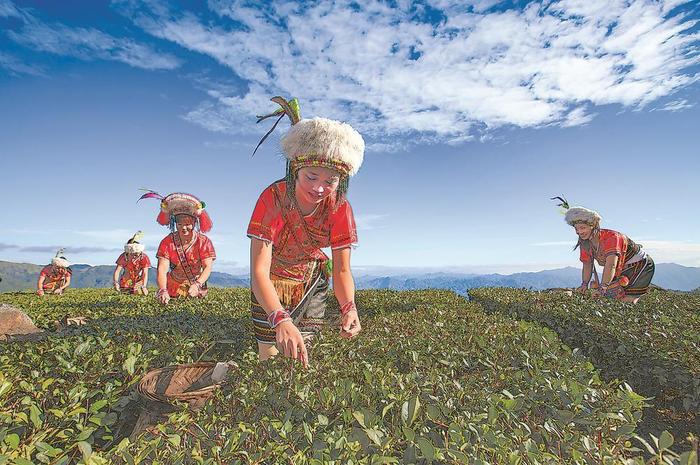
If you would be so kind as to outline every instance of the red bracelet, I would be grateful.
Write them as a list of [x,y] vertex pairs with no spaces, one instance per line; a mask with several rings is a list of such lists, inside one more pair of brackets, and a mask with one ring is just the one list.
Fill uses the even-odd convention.
[[287,321],[293,321],[290,315],[285,309],[279,309],[272,312],[267,316],[267,320],[271,328],[274,329],[281,323]]
[[341,306],[340,311],[341,315],[345,315],[351,311],[357,311],[357,309],[354,301],[352,300],[347,302]]

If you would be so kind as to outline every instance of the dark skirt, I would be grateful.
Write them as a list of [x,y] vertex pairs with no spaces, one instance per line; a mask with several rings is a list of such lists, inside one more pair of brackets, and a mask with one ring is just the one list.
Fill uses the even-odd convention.
[[[324,323],[324,319],[329,286],[329,280],[322,267],[317,267],[317,271],[307,283],[301,282],[296,282],[271,276],[272,280],[282,304],[289,313],[294,323],[305,337],[313,334],[319,331]],[[251,308],[254,336],[258,342],[272,344],[276,343],[275,330],[268,324],[266,312],[258,302],[251,289]]]
[[625,276],[629,279],[629,283],[624,289],[625,295],[634,296],[640,296],[648,292],[655,270],[655,264],[649,255],[646,258],[635,263],[625,266],[621,272],[621,276]]

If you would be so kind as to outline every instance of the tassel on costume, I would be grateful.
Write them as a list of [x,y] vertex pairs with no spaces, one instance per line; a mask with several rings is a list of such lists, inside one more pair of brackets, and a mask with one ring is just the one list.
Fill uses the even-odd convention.
[[283,278],[273,277],[272,280],[273,285],[283,306],[293,310],[302,301],[304,290],[304,283]]

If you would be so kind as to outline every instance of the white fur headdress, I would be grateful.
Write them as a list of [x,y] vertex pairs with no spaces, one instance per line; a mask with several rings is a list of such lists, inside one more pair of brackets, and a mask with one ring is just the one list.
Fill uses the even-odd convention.
[[57,251],[57,252],[54,258],[52,259],[51,264],[57,266],[61,267],[66,268],[70,266],[69,262],[64,255],[64,249],[62,248]]
[[292,126],[288,132],[281,140],[281,145],[285,155],[290,160],[295,170],[307,166],[325,166],[338,170],[343,174],[351,176],[357,173],[363,161],[365,144],[361,135],[348,124],[338,121],[318,117],[311,119],[303,119]]
[[281,107],[277,110],[267,115],[258,117],[258,122],[270,117],[278,117],[277,122],[262,139],[255,150],[259,147],[262,143],[272,132],[283,117],[288,116],[292,124],[291,128],[281,140],[282,149],[290,163],[290,168],[294,172],[301,168],[311,166],[322,166],[334,169],[347,176],[352,176],[357,173],[363,161],[364,156],[365,144],[361,135],[347,123],[323,118],[302,119],[297,99],[287,100],[280,96],[270,99]]
[[128,240],[124,247],[124,252],[134,254],[142,253],[145,249],[145,245],[138,242],[144,235],[142,231],[138,231],[134,236]]
[[570,207],[568,201],[562,196],[557,196],[550,199],[561,202],[556,205],[560,207],[561,213],[565,215],[565,220],[570,226],[574,226],[577,223],[584,223],[596,228],[602,219],[600,215],[595,211],[580,206]]
[[577,223],[581,222],[589,225],[594,227],[599,225],[602,219],[600,215],[595,211],[582,207],[571,207],[566,211],[565,220],[570,226],[573,226]]

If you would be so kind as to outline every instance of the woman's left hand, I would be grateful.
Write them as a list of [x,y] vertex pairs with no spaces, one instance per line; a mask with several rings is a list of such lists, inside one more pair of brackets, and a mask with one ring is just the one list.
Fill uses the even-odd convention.
[[341,321],[341,331],[340,336],[346,338],[351,338],[357,335],[361,330],[361,326],[357,310],[351,310],[343,315]]
[[198,282],[194,282],[196,283],[191,284],[188,291],[188,295],[191,297],[195,297],[199,296],[200,292],[201,286]]

